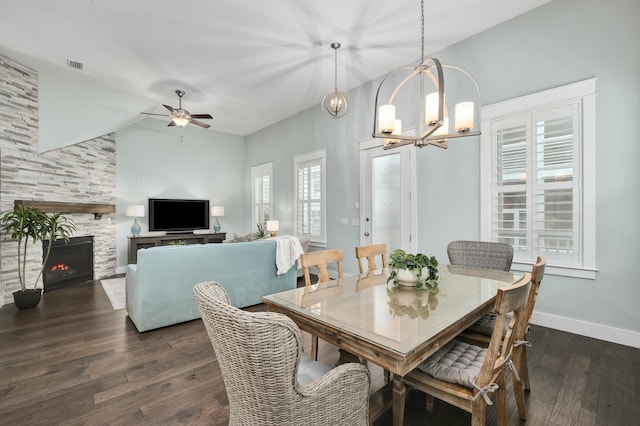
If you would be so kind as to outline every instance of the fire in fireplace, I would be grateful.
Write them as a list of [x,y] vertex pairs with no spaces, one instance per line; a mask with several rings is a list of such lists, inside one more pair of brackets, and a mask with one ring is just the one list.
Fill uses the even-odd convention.
[[[94,265],[93,250],[94,236],[86,236],[84,237],[73,237],[66,243],[62,240],[57,240],[52,243],[50,255],[43,273],[43,283],[45,292],[92,280],[94,277]],[[47,249],[48,241],[43,241],[43,251]]]

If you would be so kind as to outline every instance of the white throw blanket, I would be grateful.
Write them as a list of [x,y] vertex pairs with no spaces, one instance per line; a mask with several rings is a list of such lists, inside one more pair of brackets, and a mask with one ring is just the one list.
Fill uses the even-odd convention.
[[277,275],[285,274],[296,262],[303,252],[303,249],[297,237],[293,236],[279,236],[274,238],[277,244],[276,255]]

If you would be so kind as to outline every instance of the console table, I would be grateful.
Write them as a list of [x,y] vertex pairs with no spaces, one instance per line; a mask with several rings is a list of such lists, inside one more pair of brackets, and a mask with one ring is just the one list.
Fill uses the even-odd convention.
[[226,233],[204,233],[200,234],[190,233],[184,233],[180,234],[170,234],[158,236],[149,236],[129,237],[128,260],[128,264],[137,264],[137,250],[142,249],[159,246],[172,245],[206,244],[211,243],[222,243],[226,237]]

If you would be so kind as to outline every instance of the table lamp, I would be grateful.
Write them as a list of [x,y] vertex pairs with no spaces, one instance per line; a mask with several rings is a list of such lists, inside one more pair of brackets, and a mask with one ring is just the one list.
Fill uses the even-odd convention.
[[137,217],[144,217],[145,212],[144,205],[130,205],[126,207],[125,216],[128,217],[134,217],[134,222],[131,228],[131,232],[133,237],[139,237],[141,230],[140,226],[137,221]]
[[270,231],[270,235],[271,237],[275,237],[277,232],[279,229],[279,221],[277,220],[267,220],[266,225],[267,232],[268,231]]
[[211,209],[211,216],[215,217],[215,222],[213,226],[214,232],[217,233],[220,231],[221,227],[218,218],[224,216],[224,206],[212,206]]

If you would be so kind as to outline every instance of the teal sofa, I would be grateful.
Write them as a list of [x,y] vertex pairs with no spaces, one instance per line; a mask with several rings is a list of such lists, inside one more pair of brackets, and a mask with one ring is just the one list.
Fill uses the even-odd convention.
[[216,244],[200,244],[180,246],[164,246],[138,250],[137,263],[128,265],[126,275],[126,305],[129,317],[140,332],[200,318],[200,313],[196,305],[193,292],[194,285],[203,281],[217,281],[225,288],[233,305],[240,308],[261,303],[261,296],[295,288],[297,280],[295,263],[285,274],[276,275],[276,242],[272,240],[261,240],[251,242]]

